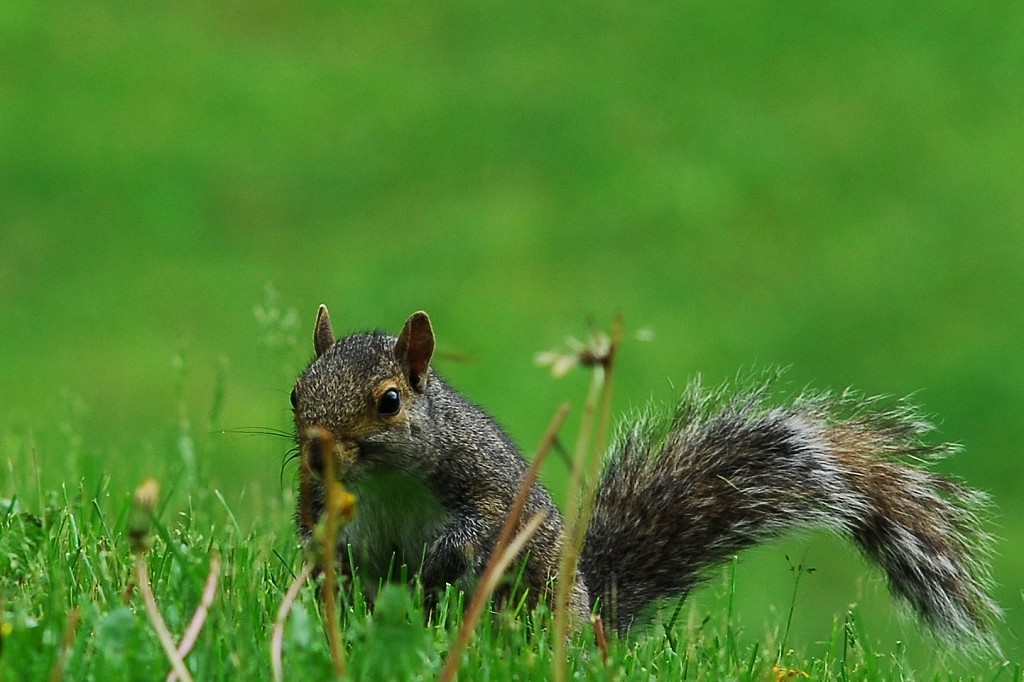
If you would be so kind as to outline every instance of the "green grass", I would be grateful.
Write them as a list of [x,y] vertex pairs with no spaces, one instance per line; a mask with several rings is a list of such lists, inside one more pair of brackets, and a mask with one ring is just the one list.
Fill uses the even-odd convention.
[[[62,656],[65,680],[160,679],[170,669],[131,578],[132,557],[127,539],[128,493],[111,491],[105,482],[95,489],[74,489],[48,493],[42,510],[30,511],[19,501],[0,518],[4,632],[0,674],[6,679],[49,679]],[[301,559],[289,524],[284,521],[243,534],[212,491],[179,487],[184,481],[168,481],[172,490],[159,507],[148,571],[159,606],[171,632],[179,638],[198,603],[214,550],[223,557],[223,569],[208,620],[186,664],[196,679],[270,679],[270,638],[276,611]],[[788,638],[788,622],[752,638],[730,610],[710,614],[695,607],[668,607],[660,620],[625,640],[612,640],[605,663],[589,629],[577,635],[569,648],[569,667],[574,679],[726,679],[763,680],[775,674],[773,666],[827,680],[904,680],[965,675],[964,679],[1021,680],[1021,667],[993,660],[979,660],[966,668],[941,655],[923,670],[912,667],[901,648],[879,650],[855,608],[836,615],[832,628],[820,634],[824,652],[814,656]],[[426,620],[419,595],[399,585],[386,588],[372,612],[362,598],[343,592],[343,633],[348,674],[354,679],[434,679],[461,621],[463,597],[451,590],[440,603],[438,618]],[[486,614],[463,661],[464,680],[548,679],[551,662],[550,615],[543,607],[531,613],[505,611]],[[314,589],[307,585],[290,615],[284,636],[284,671],[287,679],[327,679],[333,670]],[[723,589],[730,597],[749,586],[737,584],[734,570],[729,569]]]
[[[694,373],[716,384],[752,367],[789,366],[788,385],[910,395],[941,425],[938,437],[965,445],[941,469],[993,494],[996,597],[1007,613],[1000,637],[1009,660],[1024,661],[1024,473],[1018,452],[1024,439],[1024,258],[1024,163],[1024,14],[1018,2],[992,2],[982,12],[951,3],[592,3],[386,2],[356,9],[343,3],[180,2],[173,6],[7,0],[0,7],[0,493],[46,521],[22,568],[1,572],[3,609],[39,620],[10,634],[38,653],[37,676],[48,674],[68,609],[83,599],[80,632],[93,637],[101,617],[154,646],[139,617],[117,610],[128,555],[117,539],[129,493],[146,475],[160,477],[168,501],[161,522],[199,548],[215,538],[226,557],[259,550],[255,564],[226,570],[288,573],[270,547],[289,559],[293,468],[282,469],[287,440],[241,433],[245,429],[289,430],[288,391],[311,352],[309,338],[317,303],[329,303],[338,332],[379,327],[394,332],[413,309],[430,311],[442,348],[472,358],[438,363],[451,382],[498,417],[529,452],[558,404],[584,393],[579,377],[554,384],[531,364],[534,354],[622,310],[629,330],[650,327],[654,343],[627,345],[620,357],[615,413],[655,400],[669,405]],[[735,568],[735,593],[710,586],[686,604],[717,633],[731,620],[740,661],[786,623],[793,592],[787,554],[819,570],[802,578],[787,641],[808,659],[825,660],[834,628],[854,603],[868,641],[887,663],[893,651],[916,670],[941,671],[933,645],[897,619],[880,580],[843,543],[814,534],[745,553]],[[216,640],[224,667],[236,642],[262,647],[266,637],[249,635],[277,602],[264,580],[247,576],[259,595],[239,589],[233,600],[266,599]],[[542,478],[564,500],[565,467],[553,456]],[[205,569],[174,556],[161,570],[187,571],[196,585]],[[84,549],[79,554],[68,515],[73,509]],[[158,581],[162,603],[181,601]],[[12,644],[0,661],[13,667]]]
[[[161,679],[171,669],[147,614],[133,570],[131,491],[100,475],[94,483],[52,488],[38,470],[15,472],[17,488],[25,493],[0,504],[0,621],[3,625],[0,679],[72,679],[76,680]],[[857,603],[837,611],[812,641],[801,640],[794,627],[803,617],[806,584],[818,573],[815,568],[785,556],[791,578],[789,600],[762,622],[748,623],[737,605],[739,594],[759,589],[734,559],[696,600],[664,604],[648,624],[622,639],[611,638],[605,660],[590,626],[574,636],[568,648],[568,670],[573,679],[774,679],[869,680],[964,679],[1013,681],[1024,679],[1021,665],[989,654],[973,657],[889,638],[866,625]],[[277,508],[246,530],[220,491],[200,483],[208,477],[202,458],[185,467],[167,458],[155,471],[165,490],[154,510],[147,570],[161,613],[174,638],[180,638],[198,605],[215,553],[223,564],[205,625],[186,661],[194,679],[271,679],[271,635],[280,605],[303,560],[288,512]],[[401,585],[387,586],[370,609],[358,585],[341,593],[342,635],[348,676],[354,680],[436,679],[459,628],[467,597],[450,588],[431,620],[424,614],[421,591]],[[553,618],[543,605],[531,613],[520,605],[486,613],[462,662],[463,680],[551,679]],[[309,582],[290,612],[283,640],[285,679],[326,679],[334,675],[318,593]],[[42,460],[75,466],[75,454],[66,450],[34,453]],[[189,446],[209,455],[208,433]],[[77,435],[70,429],[63,434],[74,444]]]

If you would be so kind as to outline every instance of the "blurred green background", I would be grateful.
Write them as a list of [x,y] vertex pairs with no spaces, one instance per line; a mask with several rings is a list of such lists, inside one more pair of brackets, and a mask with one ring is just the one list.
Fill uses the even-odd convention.
[[[288,391],[308,357],[316,304],[329,303],[337,332],[377,327],[395,332],[413,309],[429,310],[443,348],[473,360],[438,364],[454,383],[499,416],[526,451],[532,449],[559,401],[582,402],[585,376],[554,382],[532,357],[622,310],[630,329],[648,328],[655,341],[625,346],[615,389],[619,413],[653,399],[666,402],[697,372],[714,384],[751,368],[790,366],[783,384],[790,389],[855,386],[867,393],[910,394],[940,421],[939,437],[964,443],[965,452],[941,467],[994,494],[997,597],[1009,615],[1002,641],[1012,659],[1021,657],[1024,498],[1019,450],[1024,438],[1024,42],[1024,6],[1016,2],[972,3],[596,3],[384,2],[362,7],[341,3],[66,3],[8,0],[0,6],[0,430],[3,442],[0,494],[38,502],[39,491],[110,474],[113,489],[128,489],[144,475],[196,471],[199,485],[218,488],[247,528],[288,513],[294,469],[280,469],[287,440],[222,430],[289,427]],[[914,628],[895,619],[879,579],[840,542],[814,534],[744,555],[738,570],[739,613],[753,639],[784,621],[794,580],[783,555],[819,569],[800,583],[793,631],[807,644],[828,638],[833,616],[857,601],[880,637],[915,639]],[[565,467],[552,461],[545,476],[558,491]],[[696,597],[719,609],[716,584]]]

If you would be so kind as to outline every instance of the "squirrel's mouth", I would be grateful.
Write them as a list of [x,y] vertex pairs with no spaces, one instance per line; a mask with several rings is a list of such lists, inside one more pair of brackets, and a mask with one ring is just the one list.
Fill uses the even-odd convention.
[[311,426],[304,429],[300,435],[300,446],[303,465],[311,472],[321,478],[341,480],[350,471],[352,463],[358,459],[359,448],[357,444],[338,441],[330,430],[321,426]]

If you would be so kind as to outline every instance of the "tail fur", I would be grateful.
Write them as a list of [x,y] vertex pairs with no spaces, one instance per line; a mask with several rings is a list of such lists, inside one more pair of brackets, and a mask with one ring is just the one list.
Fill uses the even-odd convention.
[[703,580],[707,569],[745,548],[795,529],[822,526],[853,540],[864,555],[884,569],[892,593],[908,601],[923,621],[947,641],[996,648],[990,629],[1000,612],[987,593],[991,582],[987,564],[988,536],[981,530],[979,517],[987,497],[922,467],[955,451],[955,445],[929,445],[921,437],[932,428],[910,407],[880,410],[876,400],[857,398],[851,394],[803,396],[787,407],[765,407],[768,384],[728,399],[725,390],[707,391],[697,382],[689,387],[671,419],[647,416],[619,437],[606,463],[579,566],[605,620],[623,631],[655,600],[687,593]]

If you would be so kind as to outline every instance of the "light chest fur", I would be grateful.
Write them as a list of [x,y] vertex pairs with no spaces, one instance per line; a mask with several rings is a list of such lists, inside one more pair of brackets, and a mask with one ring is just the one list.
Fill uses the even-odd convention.
[[355,517],[345,530],[344,539],[351,544],[358,573],[369,593],[374,594],[379,582],[388,579],[390,572],[397,574],[402,563],[409,565],[410,575],[419,572],[426,552],[439,536],[451,517],[433,492],[419,480],[403,472],[386,472],[368,476],[349,486],[357,498]]

